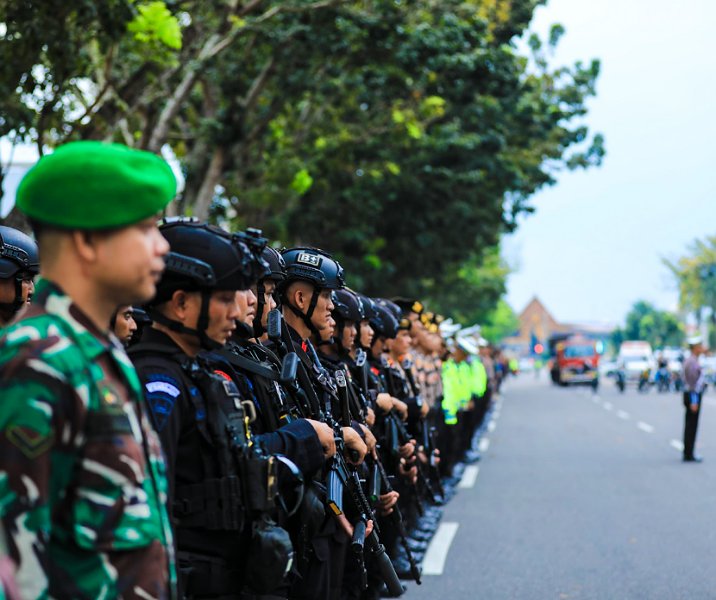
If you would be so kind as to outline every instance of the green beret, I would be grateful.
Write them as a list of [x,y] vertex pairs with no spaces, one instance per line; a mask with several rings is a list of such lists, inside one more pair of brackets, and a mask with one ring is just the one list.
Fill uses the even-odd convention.
[[157,155],[117,144],[110,144],[94,141],[77,141],[61,146],[53,153],[42,158],[24,177],[18,187],[16,201],[18,208],[34,221],[62,228],[94,230],[121,227],[136,223],[160,212],[176,195],[176,180],[168,164]]

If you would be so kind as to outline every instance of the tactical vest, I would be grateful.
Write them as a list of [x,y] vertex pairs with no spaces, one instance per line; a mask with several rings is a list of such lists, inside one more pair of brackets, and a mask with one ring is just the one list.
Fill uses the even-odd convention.
[[[179,364],[187,378],[195,385],[199,394],[189,394],[195,411],[197,429],[209,444],[200,454],[205,473],[215,472],[217,459],[221,476],[205,479],[199,483],[176,486],[171,510],[178,528],[205,529],[211,531],[243,531],[251,523],[251,538],[245,568],[247,586],[257,593],[266,593],[280,586],[292,568],[293,550],[288,534],[273,522],[272,515],[276,509],[277,483],[277,464],[274,456],[265,456],[251,440],[247,415],[241,395],[235,381],[221,365],[202,355],[192,358],[168,346],[157,344],[139,344],[130,350],[133,357],[161,354]],[[198,559],[185,583],[185,590],[195,593],[235,593],[237,582],[231,581],[221,565],[214,565],[206,572],[207,561]]]

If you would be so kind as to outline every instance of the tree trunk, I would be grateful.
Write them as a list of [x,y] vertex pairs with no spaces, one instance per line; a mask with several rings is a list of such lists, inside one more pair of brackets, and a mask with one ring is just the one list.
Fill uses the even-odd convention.
[[208,218],[210,206],[215,194],[215,190],[220,181],[224,165],[225,157],[225,149],[221,146],[217,146],[214,150],[211,160],[205,174],[204,179],[196,197],[193,214],[204,222]]

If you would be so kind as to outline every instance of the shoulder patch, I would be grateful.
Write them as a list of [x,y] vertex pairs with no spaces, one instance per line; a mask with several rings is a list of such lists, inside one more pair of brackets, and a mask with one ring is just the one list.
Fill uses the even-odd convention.
[[181,391],[177,380],[163,373],[147,374],[147,380],[145,384],[146,398],[154,417],[154,422],[158,431],[161,431],[164,427],[168,418],[172,411],[177,400],[181,396]]
[[51,430],[48,435],[44,435],[36,430],[25,426],[11,425],[6,430],[5,434],[8,440],[22,452],[28,459],[35,459],[46,452],[52,446],[54,439],[54,434]]

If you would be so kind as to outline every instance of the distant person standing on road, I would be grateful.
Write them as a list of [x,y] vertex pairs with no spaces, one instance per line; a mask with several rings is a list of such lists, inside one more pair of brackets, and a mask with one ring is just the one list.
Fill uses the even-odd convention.
[[703,392],[705,388],[704,375],[698,359],[704,350],[700,337],[694,337],[689,340],[691,354],[684,362],[683,369],[684,389],[683,400],[685,408],[684,441],[683,462],[701,462],[702,458],[694,454],[694,448]]

